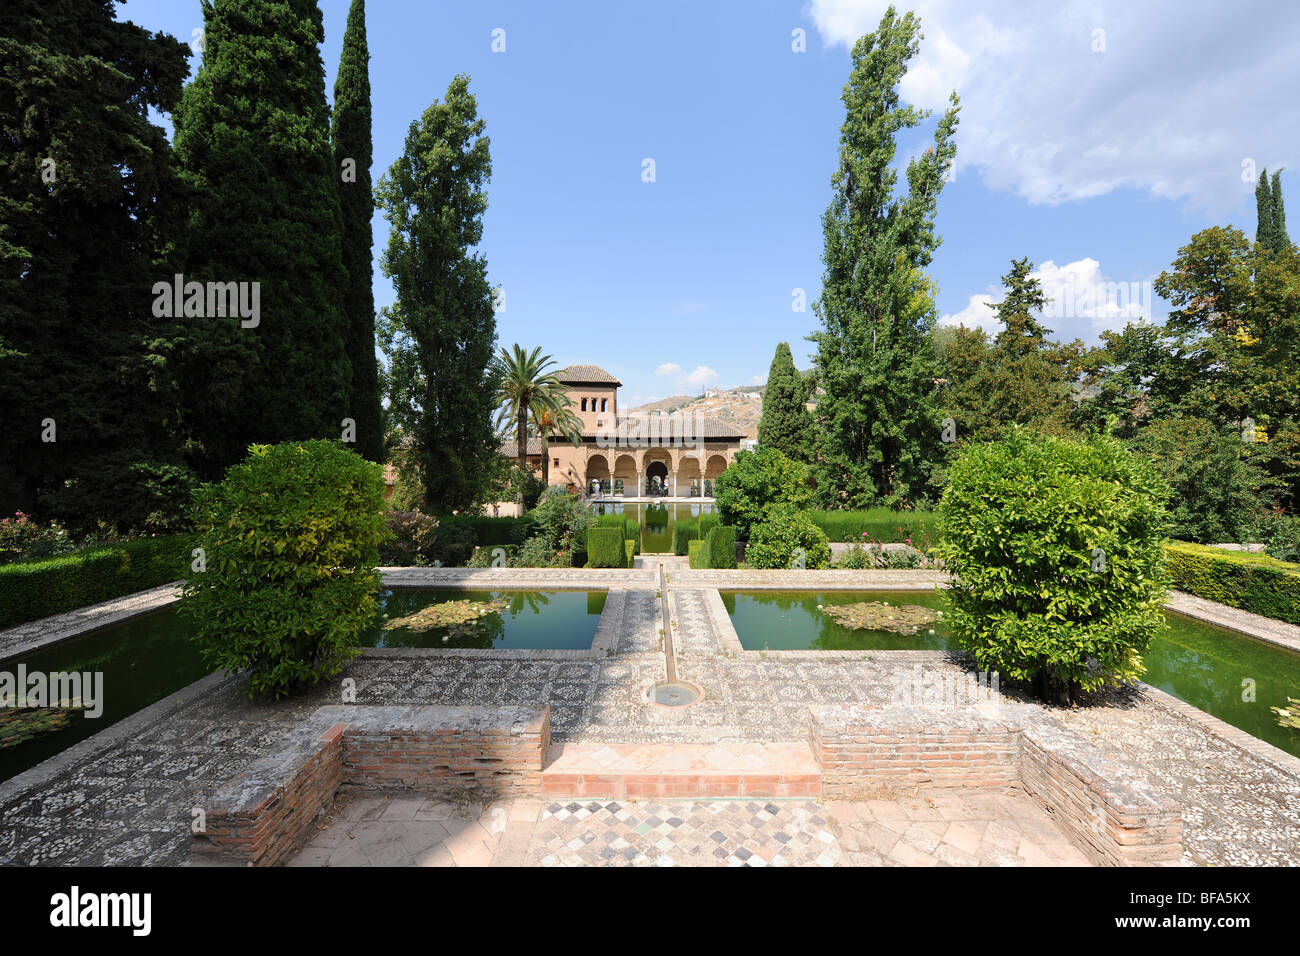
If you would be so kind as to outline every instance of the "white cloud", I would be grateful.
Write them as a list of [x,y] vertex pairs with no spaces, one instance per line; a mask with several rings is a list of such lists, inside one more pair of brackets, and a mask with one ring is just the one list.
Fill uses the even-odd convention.
[[[1039,317],[1057,340],[1068,341],[1076,337],[1095,344],[1104,329],[1118,330],[1126,324],[1144,319],[1158,321],[1164,318],[1156,315],[1152,283],[1149,279],[1117,281],[1104,274],[1098,261],[1090,257],[1059,266],[1051,260],[1044,261],[1030,275],[1038,279],[1049,302]],[[943,315],[939,320],[940,325],[979,327],[994,335],[1003,328],[987,305],[1003,300],[1003,288],[991,286],[987,292],[971,295],[965,308],[956,313]]]
[[751,379],[751,384],[756,385],[764,385],[767,380],[767,375],[754,375]]
[[674,363],[664,363],[655,368],[655,375],[662,376],[675,375],[680,374],[682,370],[680,366]]
[[963,325],[969,328],[981,327],[988,330],[998,324],[993,321],[993,313],[987,306],[996,301],[994,296],[986,294],[975,294],[970,296],[967,306],[959,312],[954,314],[946,314],[940,317],[939,324],[953,326]]
[[[988,186],[1015,191],[1033,203],[1057,204],[1131,187],[1161,198],[1185,200],[1210,212],[1229,210],[1252,191],[1255,179],[1242,171],[1248,159],[1256,172],[1300,162],[1294,131],[1300,123],[1300,99],[1278,93],[1300,87],[1300,20],[1285,5],[1225,4],[1217,0],[1154,0],[1129,5],[1031,0],[978,10],[966,0],[912,0],[926,37],[900,88],[906,101],[941,110],[952,88],[963,98],[956,171],[979,168]],[[811,16],[826,44],[847,46],[876,28],[889,0],[811,0]],[[1100,40],[1105,52],[1093,52]]]
[[718,380],[718,373],[713,369],[703,365],[698,365],[692,372],[679,375],[675,380],[678,387],[697,389],[702,388]]

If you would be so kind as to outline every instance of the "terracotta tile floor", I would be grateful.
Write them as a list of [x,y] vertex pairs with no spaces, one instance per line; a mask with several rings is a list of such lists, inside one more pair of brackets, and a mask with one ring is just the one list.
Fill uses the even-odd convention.
[[1036,803],[1022,794],[956,794],[951,791],[922,792],[913,798],[824,802],[806,799],[662,800],[501,800],[485,805],[460,806],[419,796],[343,798],[335,814],[290,864],[296,866],[901,866],[1085,866],[1089,862]]

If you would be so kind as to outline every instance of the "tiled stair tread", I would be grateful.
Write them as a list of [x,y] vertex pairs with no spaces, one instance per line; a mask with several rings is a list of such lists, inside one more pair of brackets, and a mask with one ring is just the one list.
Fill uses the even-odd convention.
[[803,742],[783,743],[667,744],[560,744],[552,747],[543,776],[584,774],[605,776],[634,774],[638,776],[672,774],[709,775],[820,776],[820,769],[809,747]]

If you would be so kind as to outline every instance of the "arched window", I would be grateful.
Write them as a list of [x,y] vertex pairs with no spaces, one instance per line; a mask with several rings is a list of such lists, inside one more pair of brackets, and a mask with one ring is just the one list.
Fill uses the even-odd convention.
[[608,401],[607,399],[601,399],[601,411],[603,412],[607,411],[607,407]]
[[588,410],[587,405],[587,399],[583,398],[581,401],[581,410],[584,412]]

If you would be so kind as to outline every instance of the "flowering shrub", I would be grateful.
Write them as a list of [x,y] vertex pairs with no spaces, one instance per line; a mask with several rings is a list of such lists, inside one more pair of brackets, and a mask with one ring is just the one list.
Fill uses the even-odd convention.
[[37,561],[71,553],[77,549],[68,532],[54,520],[42,526],[22,512],[16,512],[12,518],[0,519],[0,565],[22,561]]

